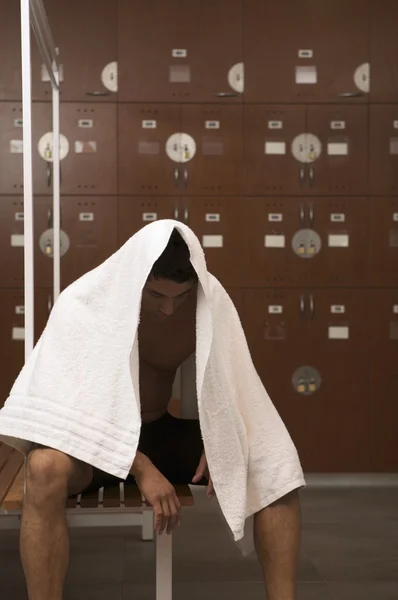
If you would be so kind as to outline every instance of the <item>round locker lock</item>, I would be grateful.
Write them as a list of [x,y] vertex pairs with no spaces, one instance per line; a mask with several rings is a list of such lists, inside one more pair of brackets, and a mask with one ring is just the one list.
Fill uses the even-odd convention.
[[310,133],[302,133],[295,137],[291,145],[291,151],[295,159],[302,163],[312,163],[318,159],[322,152],[322,144],[318,137]]
[[321,239],[318,233],[311,229],[303,229],[296,232],[293,237],[291,245],[293,250],[297,256],[301,258],[308,259],[315,257],[320,251],[322,246]]
[[322,381],[320,373],[314,368],[310,366],[302,366],[295,371],[292,377],[292,384],[295,391],[299,394],[304,396],[308,396],[312,395],[318,391],[321,385]]
[[196,155],[196,142],[191,135],[184,133],[175,133],[169,137],[166,143],[166,152],[169,158],[175,162],[182,163],[188,162]]
[[115,61],[106,65],[102,71],[101,76],[101,81],[105,88],[114,93],[118,92],[118,63]]
[[[53,248],[54,238],[53,229],[48,229],[41,234],[39,241],[39,245],[41,250],[46,257],[53,258]],[[68,235],[62,230],[60,232],[60,255],[63,256],[66,254],[70,247],[70,239]]]
[[231,67],[228,73],[228,83],[231,88],[235,91],[239,93],[244,93],[244,63],[237,63]]
[[365,93],[369,93],[370,89],[370,63],[363,63],[355,70],[354,77],[354,82],[357,88],[361,91]]
[[[45,161],[49,162],[53,161],[53,132],[48,132],[41,137],[38,143],[38,151],[40,155]],[[69,151],[69,141],[64,135],[60,134],[60,160],[62,160],[68,155]]]

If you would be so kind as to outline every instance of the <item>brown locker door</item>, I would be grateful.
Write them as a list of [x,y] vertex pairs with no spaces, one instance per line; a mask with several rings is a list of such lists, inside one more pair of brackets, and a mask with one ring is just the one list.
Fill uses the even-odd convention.
[[369,295],[369,318],[368,322],[371,335],[370,386],[370,444],[372,461],[369,471],[382,472],[398,472],[397,432],[398,412],[398,368],[398,290],[385,289],[385,290],[371,291]]
[[180,165],[181,185],[185,194],[196,195],[206,195],[225,194],[238,195],[242,189],[243,151],[242,147],[243,129],[243,117],[242,108],[238,106],[186,105],[182,107],[182,129],[181,144],[183,151],[184,162]]
[[370,182],[372,194],[396,194],[398,191],[398,104],[390,105],[378,106],[374,105],[370,107],[370,151],[369,155],[370,165]]
[[21,193],[23,187],[22,183],[23,173],[23,132],[22,109],[21,103],[0,103],[0,194],[12,194]]
[[393,102],[397,100],[398,96],[398,66],[396,58],[398,54],[398,39],[396,26],[398,22],[398,3],[394,0],[380,0],[371,4],[371,79],[370,100],[373,102]]
[[244,202],[240,199],[230,198],[226,199],[218,198],[192,198],[182,203],[182,216],[190,228],[195,232],[204,248],[208,270],[221,281],[222,285],[232,287],[240,287],[245,279],[243,273],[247,266],[247,245],[248,221],[245,217]]
[[170,156],[174,157],[174,152],[180,157],[178,144],[181,127],[181,110],[179,106],[173,105],[135,105],[119,104],[118,109],[118,143],[119,193],[125,195],[181,194],[181,183],[180,163],[173,160],[167,153],[167,142],[171,148]]
[[[103,262],[117,250],[117,197],[65,197],[61,198],[61,285],[63,289],[77,279]],[[52,258],[53,240],[52,198],[35,198],[35,280],[37,286],[48,287],[52,285],[53,277],[53,262]]]
[[[4,404],[15,381],[24,363],[24,293],[23,289],[0,289],[0,360],[2,365],[0,383],[0,407]],[[52,290],[43,290],[35,291],[35,341],[36,343],[43,330],[47,321],[51,308],[52,296]]]
[[256,0],[245,0],[245,41],[246,99],[251,102],[329,102],[346,101],[355,96],[359,102],[366,100],[366,90],[369,80],[366,66],[369,62],[368,33],[368,5],[361,0],[329,0],[325,2],[286,0],[275,2],[260,2]]
[[293,241],[296,233],[309,227],[305,202],[298,198],[247,198],[244,207],[247,231],[247,265],[243,276],[242,285],[257,287],[278,287],[301,286],[306,283],[307,259],[302,258],[304,247],[300,248],[300,241],[297,247],[297,252],[293,250]]
[[245,170],[246,174],[245,189],[246,193],[252,195],[261,195],[268,194],[277,195],[300,194],[304,193],[305,177],[304,165],[294,158],[291,149],[292,142],[296,137],[305,132],[305,108],[298,106],[265,106],[255,105],[245,107],[244,145],[245,149]]
[[181,2],[177,0],[119,0],[119,32],[120,100],[125,101],[151,102],[176,101],[210,102],[217,98],[221,101],[241,101],[244,81],[242,61],[243,50],[242,43],[242,0],[229,0],[228,8],[223,0],[204,0],[200,2]]
[[[61,93],[61,101],[107,101],[116,99],[117,81],[117,3],[106,0],[70,0],[63,2],[56,0],[45,0],[45,6],[55,45],[60,49],[59,62],[62,70]],[[35,42],[32,46],[32,93],[35,100],[47,100],[51,98],[51,85],[43,72],[43,63]]]
[[0,200],[0,287],[23,287],[24,283],[24,208],[23,199],[19,197],[2,197]]
[[357,285],[368,285],[368,234],[369,206],[368,199],[355,197],[347,198],[341,198],[319,198],[306,202],[306,221],[310,230],[308,237],[310,259],[305,260],[306,274],[306,280],[309,285],[318,287],[327,286],[334,286],[351,287]]
[[179,199],[175,198],[149,197],[119,197],[118,201],[119,205],[118,212],[118,243],[120,247],[123,244],[139,230],[151,222],[161,219],[178,219],[180,214],[180,206]]
[[255,366],[267,391],[280,414],[300,452],[303,441],[307,443],[315,433],[308,430],[306,420],[306,414],[302,404],[307,400],[297,393],[293,384],[293,375],[300,366],[307,364],[306,347],[306,333],[307,325],[306,320],[300,309],[300,291],[288,289],[282,290],[262,290],[246,289],[244,293],[244,305],[241,311],[241,319]]
[[398,286],[398,199],[394,198],[378,198],[371,198],[370,205],[370,284],[376,286]]
[[325,290],[308,292],[306,296],[306,306],[309,324],[307,342],[308,365],[315,369],[313,380],[314,391],[305,404],[310,444],[303,438],[302,447],[306,449],[302,454],[304,468],[311,472],[365,472],[370,470],[369,425],[369,336],[366,324],[368,320],[366,296],[362,290]]
[[20,3],[13,0],[3,0],[1,8],[0,33],[0,56],[3,57],[0,73],[0,100],[20,100],[22,96],[21,71],[21,33],[20,10]]
[[367,155],[368,129],[367,108],[363,106],[313,106],[307,108],[307,131],[313,138],[307,138],[309,158],[314,161],[307,164],[307,193],[314,194],[328,194],[335,195],[362,194],[367,192]]

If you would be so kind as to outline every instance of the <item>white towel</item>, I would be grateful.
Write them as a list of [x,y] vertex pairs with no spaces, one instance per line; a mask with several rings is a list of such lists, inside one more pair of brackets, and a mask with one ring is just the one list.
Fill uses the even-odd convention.
[[[223,513],[236,541],[243,539],[246,519],[291,491],[304,486],[304,478],[296,450],[286,429],[255,371],[238,315],[228,295],[221,285],[207,270],[202,247],[193,232],[179,222],[164,219],[144,227],[107,261],[72,284],[62,293],[54,306],[46,327],[32,354],[18,377],[0,414],[0,439],[27,455],[32,443],[39,443],[66,453],[121,478],[128,475],[136,453],[141,428],[137,329],[139,322],[142,289],[154,263],[164,250],[174,228],[179,230],[189,247],[192,263],[199,277],[196,323],[196,356],[182,367],[182,402],[197,406],[206,454],[217,497]],[[195,385],[188,385],[192,376],[196,378]]]

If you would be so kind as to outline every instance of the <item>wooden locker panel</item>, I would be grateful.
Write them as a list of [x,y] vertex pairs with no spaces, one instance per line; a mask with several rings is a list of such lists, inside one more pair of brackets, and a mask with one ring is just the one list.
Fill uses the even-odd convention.
[[299,445],[305,471],[313,472],[366,472],[370,470],[371,451],[369,447],[369,333],[366,325],[368,316],[365,291],[360,290],[313,290],[306,293],[306,307],[308,322],[308,332],[306,341],[308,364],[317,370],[321,378],[320,385],[315,393],[303,399],[306,412],[307,432],[311,432],[310,443],[304,438]]
[[244,141],[245,163],[245,192],[250,195],[263,195],[267,194],[278,195],[300,194],[304,193],[304,165],[293,157],[291,145],[295,137],[305,132],[305,108],[298,106],[267,106],[253,105],[245,107]]
[[[23,186],[23,134],[22,103],[0,103],[0,194],[18,194],[22,192]],[[33,128],[36,123],[32,123]],[[37,167],[37,162],[34,166]]]
[[[297,290],[286,289],[282,290],[246,289],[244,293],[244,305],[241,311],[241,320],[244,328],[254,364],[265,387],[289,431],[296,445],[304,440],[311,441],[316,433],[308,430],[306,422],[306,415],[302,405],[302,400],[293,387],[292,376],[296,369],[307,362],[306,351],[306,320],[300,309],[301,292]],[[300,454],[300,445],[298,449]]]
[[242,191],[243,165],[243,110],[240,106],[185,105],[182,108],[182,131],[192,137],[196,146],[196,153],[189,161],[180,165],[180,186],[184,189],[184,194],[195,195],[205,195],[226,194],[237,195]]
[[[7,398],[16,378],[24,364],[24,291],[21,289],[0,289],[0,359],[2,367],[1,371],[2,375],[0,379],[0,407],[2,407]],[[36,343],[46,324],[51,309],[52,297],[52,289],[43,290],[35,290],[35,343]]]
[[[321,152],[319,157],[313,162],[307,164],[307,194],[328,194],[333,195],[362,194],[367,193],[368,116],[367,107],[363,106],[332,106],[309,106],[307,110],[307,132],[315,136],[321,143]],[[315,149],[316,155],[319,150]]]
[[204,249],[208,270],[219,279],[223,286],[236,287],[243,285],[244,273],[248,266],[247,247],[248,221],[245,216],[244,201],[240,199],[230,198],[193,198],[182,203],[182,215],[187,225],[192,229],[199,239]]
[[0,197],[0,288],[15,288],[24,286],[24,203],[22,197]]
[[279,2],[260,2],[256,0],[245,0],[245,99],[251,102],[347,102],[354,97],[358,101],[366,101],[366,94],[362,91],[368,83],[368,79],[357,86],[355,81],[362,73],[356,73],[359,66],[369,63],[368,31],[369,27],[368,3],[361,0],[330,0],[320,3],[313,0],[283,0]]
[[[88,102],[117,100],[117,65],[115,70],[112,65],[117,61],[117,3],[106,0],[69,0],[63,3],[56,0],[45,0],[44,4],[56,47],[60,49],[59,60],[63,78],[60,87],[62,101]],[[32,91],[34,100],[50,100],[52,92],[50,82],[43,80],[43,63],[37,45],[32,43]]]
[[181,2],[177,0],[119,0],[119,62],[120,100],[125,101],[148,102],[211,102],[218,98],[220,102],[231,101],[242,101],[243,82],[243,69],[233,67],[243,62],[242,0],[230,0],[227,7],[223,0],[205,0],[201,2]]
[[373,286],[398,286],[398,198],[394,197],[375,197],[370,199],[370,284]]
[[372,194],[396,194],[398,191],[398,104],[381,106],[373,105],[370,108],[370,132],[369,136],[370,144],[369,158],[370,164],[370,185]]
[[166,143],[172,135],[181,132],[181,108],[176,105],[136,105],[118,104],[118,145],[119,193],[125,195],[181,194],[180,163],[173,161],[166,152]]
[[396,27],[398,20],[398,3],[394,0],[380,0],[371,4],[371,25],[370,29],[371,39],[371,77],[370,98],[371,102],[396,102],[398,98],[398,66],[396,58],[398,54],[398,39]]
[[179,199],[163,197],[157,197],[118,197],[118,242],[120,247],[123,244],[138,231],[153,221],[161,219],[179,219]]
[[378,472],[398,472],[397,434],[398,408],[397,400],[398,394],[398,289],[386,289],[384,290],[374,290],[369,292],[369,308],[368,329],[371,339],[370,382],[370,444],[372,461],[369,471]]
[[0,54],[3,58],[0,74],[0,101],[11,100],[15,101],[22,99],[21,64],[21,32],[20,9],[20,3],[13,0],[3,0],[1,8],[0,33]]

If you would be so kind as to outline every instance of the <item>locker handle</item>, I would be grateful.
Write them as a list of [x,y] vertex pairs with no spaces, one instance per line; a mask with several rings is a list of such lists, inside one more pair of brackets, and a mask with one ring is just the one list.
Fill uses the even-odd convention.
[[[47,215],[48,227],[48,229],[52,229],[53,227],[53,221],[52,208],[49,208]],[[62,208],[60,208],[60,226],[62,226]]]
[[179,181],[179,177],[180,173],[178,168],[176,167],[174,170],[174,175],[175,187],[178,187]]
[[314,171],[313,167],[310,167],[309,172],[310,187],[312,188],[314,183],[315,176],[314,175]]
[[47,161],[46,166],[47,185],[47,187],[51,187],[52,177],[52,172],[51,163]]
[[87,96],[101,97],[110,95],[110,92],[108,91],[103,91],[96,90],[87,92],[86,93]]
[[312,230],[314,223],[314,210],[312,205],[310,205],[309,210],[309,219],[310,227]]
[[337,95],[341,98],[355,98],[364,97],[365,94],[362,92],[344,92]]
[[185,188],[187,188],[188,184],[189,177],[188,170],[186,167],[184,170],[184,180]]
[[305,216],[304,205],[305,204],[301,203],[300,208],[300,221],[302,226],[304,226],[305,222]]
[[216,95],[214,96],[221,98],[227,98],[238,97],[239,95],[238,93],[234,92],[219,92],[214,94]]
[[184,219],[185,223],[188,223],[189,219],[189,209],[186,205],[184,212]]
[[305,299],[303,294],[301,294],[300,297],[300,312],[304,317],[305,311]]
[[52,309],[52,298],[50,294],[48,297],[48,302],[47,306],[48,310],[48,314],[50,314]]
[[174,218],[175,220],[179,220],[179,209],[177,205],[176,205],[174,209]]
[[313,294],[310,294],[309,298],[310,312],[311,318],[314,318],[315,314],[315,307]]
[[305,169],[303,165],[302,167],[300,167],[299,175],[300,179],[300,185],[303,186],[305,181]]

